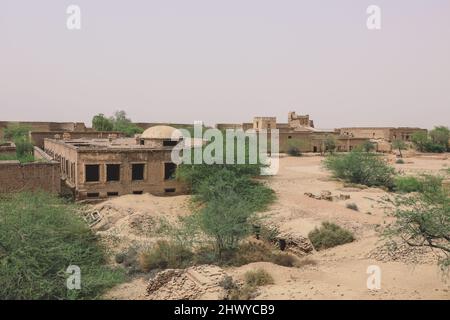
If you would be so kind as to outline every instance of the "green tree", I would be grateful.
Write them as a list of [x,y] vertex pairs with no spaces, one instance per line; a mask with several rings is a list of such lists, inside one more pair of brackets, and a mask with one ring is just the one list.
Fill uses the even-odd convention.
[[5,140],[15,141],[20,140],[29,140],[29,132],[31,131],[31,127],[19,124],[14,123],[10,123],[5,129],[4,132],[4,136]]
[[[105,252],[90,229],[80,215],[80,205],[70,204],[55,196],[44,193],[20,193],[12,195],[0,197],[0,299],[90,299],[99,297],[104,291],[123,280],[122,274],[108,267]],[[71,265],[78,265],[81,270],[81,290],[68,290],[66,286],[67,277],[66,270]]]
[[250,208],[248,203],[238,194],[232,191],[221,194],[216,194],[213,199],[207,202],[205,207],[197,213],[197,217],[201,230],[207,235],[213,238],[217,255],[220,259],[224,251],[236,249],[240,241],[249,235],[252,229],[251,217],[255,214]]
[[394,205],[393,216],[397,219],[387,229],[386,234],[394,243],[399,239],[410,246],[415,247],[429,247],[441,250],[445,256],[440,262],[443,268],[448,268],[450,265],[450,200],[449,191],[444,188],[440,182],[443,179],[438,178],[428,177],[422,181],[420,192],[397,196],[393,203]]
[[142,133],[143,129],[134,124],[129,118],[127,118],[126,112],[122,110],[118,110],[120,111],[116,111],[114,115],[110,120],[113,124],[113,129],[120,132],[124,133],[127,137],[131,137],[135,135],[135,134]]
[[105,118],[104,114],[100,113],[100,114],[95,115],[92,120],[92,127],[97,131],[112,131],[114,126],[112,121],[106,117]]
[[406,150],[407,148],[407,146],[405,142],[401,140],[397,139],[392,142],[392,148],[397,149],[399,152],[401,158],[403,157],[402,152],[402,150]]
[[16,156],[19,161],[24,162],[29,162],[34,161],[33,153],[34,149],[33,144],[30,142],[29,133],[31,131],[31,127],[18,124],[12,123],[14,124],[9,124],[4,133],[5,139],[8,140],[13,141],[16,146]]
[[388,165],[381,156],[375,153],[362,152],[354,150],[344,155],[328,155],[324,161],[324,166],[333,173],[335,177],[342,179],[348,182],[361,184],[369,186],[383,186],[391,189],[394,185],[394,168]]
[[411,137],[411,139],[417,150],[421,152],[425,152],[426,151],[426,147],[429,140],[428,135],[426,132],[418,131],[420,132],[414,132]]
[[287,143],[287,153],[292,156],[301,156],[302,154],[302,149],[303,149],[307,146],[307,142],[305,140],[301,139],[289,139]]
[[332,153],[335,151],[337,143],[335,137],[331,135],[327,135],[327,136],[324,141],[325,151],[330,151],[328,152]]
[[361,149],[366,152],[370,152],[375,150],[375,144],[372,142],[368,140],[364,141],[361,145]]
[[432,130],[430,132],[430,137],[433,143],[439,145],[444,146],[447,151],[449,148],[450,131],[448,127],[442,126],[437,126]]

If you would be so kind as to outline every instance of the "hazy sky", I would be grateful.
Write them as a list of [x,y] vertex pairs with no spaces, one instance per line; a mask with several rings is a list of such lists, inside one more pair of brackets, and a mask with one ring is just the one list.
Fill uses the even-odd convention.
[[[118,109],[124,109],[135,122],[192,122],[200,119],[207,123],[252,121],[253,116],[276,116],[279,122],[287,122],[287,111],[294,110],[300,114],[309,113],[317,127],[328,128],[347,126],[412,126],[431,127],[436,124],[450,125],[450,0],[151,0],[139,1],[85,0],[0,0],[0,120],[83,121],[89,124],[93,115],[101,112],[109,115]],[[381,6],[382,30],[372,32],[366,28],[367,7],[372,4]],[[66,9],[71,3],[81,7],[81,30],[71,31],[66,28]]]

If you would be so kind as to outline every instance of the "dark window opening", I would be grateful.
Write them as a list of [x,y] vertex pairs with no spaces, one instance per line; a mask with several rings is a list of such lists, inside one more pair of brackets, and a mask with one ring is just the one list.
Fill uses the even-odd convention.
[[90,198],[97,198],[99,197],[99,193],[97,192],[93,193],[87,193],[87,197]]
[[99,165],[85,165],[85,170],[86,182],[92,182],[99,181]]
[[165,163],[164,170],[164,179],[167,180],[171,180],[175,179],[175,177],[176,167],[177,167],[175,163]]
[[316,153],[318,149],[317,150],[317,146],[314,146],[313,148],[313,152]]
[[279,239],[279,248],[282,252],[283,251],[286,249],[286,240],[284,239]]
[[140,145],[144,145],[145,144],[145,140],[143,139],[140,140]]
[[119,181],[120,179],[120,165],[118,164],[107,164],[107,181]]
[[117,196],[120,194],[117,192],[107,192],[107,196],[109,197],[113,196]]
[[173,193],[177,190],[174,188],[165,188],[164,191],[165,189],[165,193]]
[[144,171],[145,165],[143,164],[132,164],[132,179],[133,181],[138,180],[144,180]]
[[163,146],[176,146],[178,143],[178,141],[174,140],[176,141],[170,140],[163,140]]
[[291,139],[292,137],[293,136],[288,136],[288,139]]
[[143,193],[143,191],[141,190],[139,191],[133,191],[133,194],[138,195],[142,195]]

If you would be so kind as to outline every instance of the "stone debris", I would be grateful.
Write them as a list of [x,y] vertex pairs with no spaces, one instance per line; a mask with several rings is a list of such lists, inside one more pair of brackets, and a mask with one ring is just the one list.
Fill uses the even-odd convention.
[[303,194],[309,197],[312,198],[319,200],[325,200],[329,201],[340,200],[346,200],[350,199],[350,195],[345,194],[333,195],[330,191],[324,190],[326,191],[322,191],[320,195],[316,195],[312,193],[308,192],[307,192]]
[[156,274],[155,277],[149,280],[147,288],[147,298],[153,300],[175,300],[184,299],[188,300],[209,299],[217,300],[226,297],[226,291],[220,285],[221,281],[227,276],[222,268],[212,265],[201,265],[192,267],[185,269],[170,269],[164,270]]
[[313,251],[313,247],[309,239],[303,236],[297,234],[287,233],[283,233],[279,235],[278,234],[277,239],[278,243],[281,250],[285,250],[290,251],[298,255],[304,255],[309,253]]
[[87,224],[88,222],[89,227],[92,227],[101,221],[102,217],[102,216],[99,212],[99,211],[94,210],[96,211],[91,211],[86,213],[83,217],[86,222]]
[[372,259],[383,262],[389,262],[393,261],[406,263],[409,264],[435,264],[439,258],[437,251],[432,251],[431,248],[425,247],[412,247],[406,244],[402,243],[397,243],[399,244],[383,245],[376,248],[368,253],[367,258]]

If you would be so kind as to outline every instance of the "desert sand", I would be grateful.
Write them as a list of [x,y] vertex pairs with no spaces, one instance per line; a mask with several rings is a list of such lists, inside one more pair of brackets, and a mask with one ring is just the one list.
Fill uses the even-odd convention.
[[[389,195],[386,191],[376,188],[365,188],[345,187],[342,182],[334,180],[321,164],[323,157],[317,156],[305,156],[301,157],[281,157],[280,162],[280,170],[278,175],[262,179],[277,193],[277,200],[265,214],[269,224],[277,226],[280,231],[303,236],[324,221],[330,221],[353,231],[356,238],[354,242],[307,255],[315,262],[295,269],[262,262],[224,269],[227,274],[238,280],[249,270],[263,268],[273,276],[274,284],[259,288],[257,299],[450,299],[450,281],[440,270],[437,264],[439,254],[429,249],[414,249],[404,246],[393,252],[387,250],[379,232],[391,219],[386,212],[386,204],[381,200]],[[106,227],[96,226],[100,233],[110,233],[121,239],[121,244],[142,240],[143,235],[138,232],[130,232],[130,221],[146,221],[151,217],[164,216],[169,219],[188,213],[188,196],[161,198],[145,195],[133,195],[119,198],[97,205],[97,209],[120,206],[120,214],[113,209],[107,209],[116,216],[110,219]],[[390,162],[405,174],[438,173],[450,167],[450,160],[445,156],[412,156],[405,157],[405,164],[394,164],[395,158],[391,155]],[[146,291],[149,275],[142,275],[129,282],[118,286],[106,294],[106,299],[147,299]],[[381,271],[381,290],[369,290],[366,285],[368,277],[367,268],[372,265],[379,266]],[[332,201],[320,200],[309,197],[305,193],[319,195],[325,191],[337,198]],[[354,203],[359,207],[359,212],[346,208],[346,203]],[[349,199],[339,201],[339,195],[350,195]],[[151,241],[151,235],[147,231],[144,238]],[[133,217],[136,212],[139,218]]]

